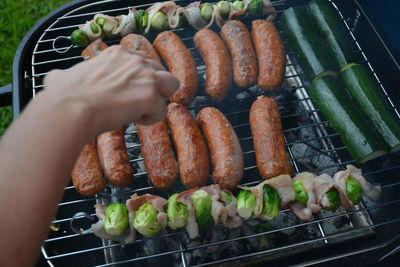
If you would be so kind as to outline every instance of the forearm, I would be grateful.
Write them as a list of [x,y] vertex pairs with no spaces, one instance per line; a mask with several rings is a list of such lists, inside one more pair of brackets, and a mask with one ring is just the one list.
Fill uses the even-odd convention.
[[2,219],[0,229],[3,242],[0,249],[0,266],[27,266],[34,263],[39,251],[40,244],[48,233],[49,223],[56,211],[58,203],[62,196],[64,187],[68,181],[70,172],[81,148],[91,137],[88,114],[85,106],[73,101],[63,100],[58,101],[49,97],[45,94],[39,95],[28,107],[18,120],[14,123],[3,137],[0,143],[0,168],[1,172],[0,187],[0,214],[8,219]]

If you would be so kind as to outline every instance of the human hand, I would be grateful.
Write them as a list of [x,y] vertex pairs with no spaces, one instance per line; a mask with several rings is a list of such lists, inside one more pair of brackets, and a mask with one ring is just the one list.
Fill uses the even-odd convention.
[[151,124],[163,119],[166,115],[166,101],[179,87],[179,80],[164,69],[158,62],[144,58],[141,54],[134,54],[129,52],[121,46],[111,46],[105,50],[98,56],[92,59],[78,64],[68,70],[53,70],[46,77],[44,82],[45,88],[44,93],[54,101],[71,101],[83,105],[89,117],[89,122],[95,134],[120,127],[129,122],[135,122],[141,124]]

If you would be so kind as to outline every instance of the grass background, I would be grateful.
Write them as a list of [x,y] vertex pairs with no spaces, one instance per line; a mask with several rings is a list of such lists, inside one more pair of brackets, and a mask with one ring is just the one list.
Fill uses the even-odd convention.
[[[0,71],[0,86],[1,86],[11,83],[11,71],[13,58],[16,50],[23,37],[38,20],[50,12],[69,1],[67,0],[0,0]],[[6,128],[12,120],[12,113],[11,106],[0,108],[0,137]]]

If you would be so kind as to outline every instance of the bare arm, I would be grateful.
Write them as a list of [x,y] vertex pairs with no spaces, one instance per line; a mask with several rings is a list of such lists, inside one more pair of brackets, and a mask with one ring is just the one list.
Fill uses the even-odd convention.
[[48,232],[49,224],[57,209],[57,204],[61,199],[64,187],[68,182],[71,169],[83,145],[102,132],[119,127],[131,121],[149,124],[165,117],[165,101],[178,87],[177,80],[155,63],[138,56],[130,54],[121,47],[114,47],[106,50],[95,59],[80,64],[68,70],[51,72],[45,80],[45,90],[31,102],[21,116],[9,129],[0,142],[0,223],[0,266],[26,266],[33,265],[38,255],[40,246]]

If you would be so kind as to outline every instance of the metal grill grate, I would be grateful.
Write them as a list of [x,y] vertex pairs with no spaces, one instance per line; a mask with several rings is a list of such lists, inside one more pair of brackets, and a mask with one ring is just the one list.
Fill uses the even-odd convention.
[[[234,230],[223,235],[212,234],[212,238],[204,238],[200,241],[190,241],[183,231],[165,233],[152,238],[140,238],[132,245],[123,245],[99,239],[89,232],[75,234],[69,229],[73,215],[79,211],[94,213],[93,204],[98,203],[105,204],[116,201],[123,201],[135,193],[155,193],[165,197],[184,188],[179,182],[170,190],[161,192],[152,186],[143,167],[143,159],[140,155],[140,145],[137,140],[135,128],[131,124],[126,131],[126,140],[131,162],[135,168],[135,183],[131,188],[119,189],[110,186],[102,193],[94,198],[82,198],[71,185],[66,187],[64,199],[59,205],[59,211],[53,223],[59,225],[59,231],[51,233],[42,248],[42,252],[49,264],[74,266],[85,265],[108,266],[116,264],[160,264],[164,262],[182,266],[196,265],[221,264],[230,261],[245,259],[252,262],[270,260],[320,247],[373,235],[375,242],[380,238],[388,239],[383,230],[400,222],[400,215],[396,212],[388,212],[400,203],[400,199],[396,195],[400,182],[396,182],[393,178],[400,177],[400,165],[395,161],[399,153],[394,153],[362,167],[368,180],[381,182],[383,186],[382,198],[379,203],[364,202],[352,211],[339,210],[335,212],[320,212],[312,222],[300,223],[289,210],[282,210],[277,220],[273,223],[274,229],[263,233],[255,233],[245,229]],[[331,174],[340,169],[345,165],[353,162],[339,138],[309,98],[306,88],[309,84],[304,77],[290,49],[286,46],[287,58],[285,90],[274,96],[278,102],[281,112],[286,143],[295,172],[308,171],[319,173],[326,172]],[[90,19],[97,13],[115,15],[127,13],[132,2],[123,0],[111,1],[107,0],[88,4],[74,10],[57,19],[41,36],[34,49],[31,63],[33,96],[43,88],[42,78],[51,70],[56,68],[65,69],[81,61],[81,48],[75,47],[68,48],[69,44],[62,40],[55,42],[57,37],[67,35],[79,25]],[[248,118],[249,108],[257,95],[265,93],[255,86],[244,91],[234,87],[228,99],[218,107],[228,118],[238,134],[244,152],[245,170],[242,183],[246,185],[255,185],[261,181],[257,170]],[[388,105],[395,115],[400,116],[351,30],[347,21],[332,2],[341,17],[355,50],[362,58],[361,63],[367,66],[374,76]],[[193,29],[177,29],[177,33],[193,53],[199,74],[200,88],[204,88],[205,66],[192,41]],[[210,105],[202,90],[190,108],[194,116],[203,105]],[[279,15],[283,10],[293,3],[288,1],[272,1]],[[88,228],[92,222],[79,215],[73,220],[83,228]],[[267,237],[271,244],[256,248],[251,244],[260,242],[259,237]],[[65,53],[58,53],[53,46],[54,41],[59,50],[68,49]],[[151,3],[135,6],[137,8],[146,8],[152,4]],[[213,232],[223,232],[219,226],[214,226]],[[186,1],[177,1],[183,6],[189,3]],[[156,35],[151,34],[147,37],[152,41]],[[255,220],[245,220],[250,226]],[[117,44],[119,39],[108,43]],[[275,24],[280,28],[279,21]]]

